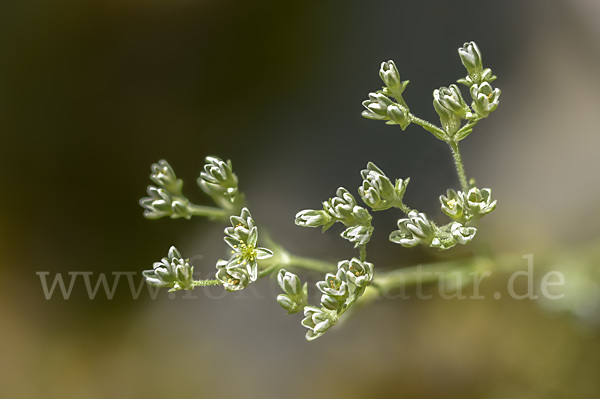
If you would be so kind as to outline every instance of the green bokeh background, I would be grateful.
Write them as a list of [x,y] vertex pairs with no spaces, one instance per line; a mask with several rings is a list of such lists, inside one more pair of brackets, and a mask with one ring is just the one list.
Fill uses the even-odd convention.
[[[600,80],[600,5],[591,0],[250,2],[197,0],[5,1],[0,6],[0,104],[2,180],[0,241],[2,284],[0,292],[0,398],[80,398],[245,397],[250,398],[363,397],[527,399],[536,398],[596,398],[600,393],[600,250],[598,123]],[[431,102],[431,90],[465,75],[455,50],[469,39],[477,41],[503,92],[499,111],[481,123],[462,147],[467,173],[495,192],[499,209],[484,221],[474,247],[504,259],[483,289],[486,300],[382,300],[369,305],[315,342],[306,343],[299,317],[287,317],[274,300],[278,287],[266,280],[241,293],[224,295],[218,288],[173,298],[162,291],[155,301],[145,291],[134,301],[123,277],[111,301],[101,292],[92,301],[80,280],[68,301],[56,294],[46,301],[37,272],[89,271],[95,273],[142,272],[176,244],[202,276],[209,276],[225,250],[220,226],[200,219],[145,221],[138,201],[145,193],[151,163],[167,158],[184,182],[184,190],[194,202],[208,204],[194,183],[206,155],[231,158],[255,218],[293,252],[334,261],[354,256],[348,244],[335,235],[294,227],[293,215],[303,208],[315,208],[341,185],[354,190],[360,183],[359,171],[371,160],[393,177],[412,177],[406,201],[439,218],[437,195],[458,184],[447,147],[414,125],[404,131],[361,118],[361,101],[381,85],[377,73],[381,61],[395,59],[403,79],[411,80],[404,97],[417,115],[436,122]],[[504,288],[510,271],[526,269],[525,254],[534,254],[536,278],[553,269],[566,275],[563,301],[493,299],[493,293]],[[376,233],[369,252],[376,267],[414,264],[458,255],[400,248],[385,240],[398,215],[375,216]]]

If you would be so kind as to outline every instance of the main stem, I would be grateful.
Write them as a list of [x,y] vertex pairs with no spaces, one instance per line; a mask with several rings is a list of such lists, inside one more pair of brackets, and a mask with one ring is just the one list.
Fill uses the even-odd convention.
[[327,273],[328,272],[333,272],[337,269],[337,265],[334,263],[311,258],[302,257],[288,254],[289,260],[286,266],[295,267],[303,269]]
[[464,167],[461,156],[458,143],[454,140],[448,140],[447,142],[451,148],[457,172],[460,182],[462,189],[465,193],[468,192],[469,188]]
[[229,214],[226,210],[219,208],[208,206],[203,206],[191,204],[190,203],[189,208],[193,216],[204,216],[210,219],[217,219],[226,220]]

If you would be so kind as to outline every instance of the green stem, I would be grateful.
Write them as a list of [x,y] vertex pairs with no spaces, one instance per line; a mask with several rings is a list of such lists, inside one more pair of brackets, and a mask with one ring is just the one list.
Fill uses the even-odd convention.
[[462,189],[465,193],[468,192],[469,188],[467,181],[466,175],[460,152],[458,142],[452,140],[448,140],[447,142],[451,148],[457,172],[460,182]]
[[[334,263],[311,258],[296,256],[289,253],[279,245],[276,245],[276,250],[274,250],[275,255],[273,257],[259,261],[259,266],[262,268],[259,274],[259,278],[262,278],[273,273],[277,273],[281,269],[287,268],[291,269],[295,268],[326,273],[330,272],[334,274],[337,269],[337,265]],[[271,246],[275,248],[272,243]]]
[[395,207],[399,209],[407,215],[412,211],[414,210],[410,208],[405,204],[401,201],[398,202],[394,204],[394,208]]
[[260,261],[260,265],[264,267],[261,273],[268,271],[270,272],[277,271],[283,268],[297,268],[325,273],[330,272],[335,272],[338,264],[317,259],[299,256],[291,254],[281,245],[277,243],[266,233],[264,236],[264,244],[274,252],[274,256],[270,258]]
[[364,245],[362,245],[359,247],[360,259],[361,262],[365,262],[366,260],[366,244]]
[[335,272],[337,269],[337,264],[330,262],[320,260],[316,259],[303,257],[292,255],[288,253],[289,260],[285,266],[298,268],[326,273],[329,272]]
[[488,270],[492,268],[492,262],[489,258],[480,257],[433,263],[398,269],[388,272],[376,275],[371,285],[378,290],[380,295],[382,295],[396,288],[401,288],[433,282],[447,277],[449,273],[454,273],[459,272],[466,273],[484,269]]
[[196,280],[192,281],[192,287],[214,286],[217,285],[222,285],[222,283],[220,281],[216,280]]
[[195,216],[203,216],[207,217],[211,219],[217,219],[226,220],[229,215],[229,213],[224,209],[207,206],[202,206],[191,204],[190,203],[189,208],[191,212]]
[[442,129],[434,125],[429,122],[417,117],[413,114],[409,114],[410,119],[412,123],[418,124],[426,130],[432,133],[437,138],[443,141],[447,140],[447,136],[446,132]]

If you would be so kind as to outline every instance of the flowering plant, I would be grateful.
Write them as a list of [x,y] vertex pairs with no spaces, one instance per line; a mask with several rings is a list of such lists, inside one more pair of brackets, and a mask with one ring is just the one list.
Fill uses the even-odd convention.
[[[467,179],[458,143],[469,136],[479,121],[487,117],[497,108],[501,91],[490,84],[496,79],[489,68],[483,69],[481,52],[474,42],[468,42],[457,51],[468,75],[456,82],[467,86],[471,99],[469,105],[457,84],[433,90],[433,106],[439,117],[441,127],[420,118],[412,113],[403,97],[408,81],[402,81],[394,61],[382,62],[379,74],[384,84],[383,89],[370,93],[364,103],[363,117],[406,128],[411,124],[419,125],[436,138],[447,143],[452,153],[460,185],[459,191],[451,188],[440,199],[442,212],[451,219],[448,223],[439,226],[428,215],[404,204],[404,197],[410,178],[399,178],[392,182],[381,169],[370,161],[361,172],[362,182],[357,191],[366,207],[361,206],[349,190],[340,186],[333,197],[323,202],[321,209],[307,209],[296,213],[295,224],[302,227],[321,227],[323,233],[338,222],[345,227],[340,236],[349,241],[358,251],[357,257],[333,263],[294,255],[272,240],[265,240],[263,248],[259,246],[259,228],[248,209],[231,162],[209,155],[197,181],[199,186],[214,202],[216,206],[200,206],[191,203],[182,193],[183,184],[166,161],[162,160],[152,166],[151,180],[156,184],[148,187],[148,196],[139,202],[145,209],[144,216],[150,219],[165,217],[189,219],[193,216],[204,216],[213,220],[230,221],[231,226],[226,228],[224,240],[229,247],[230,258],[216,261],[216,276],[214,280],[193,280],[193,269],[174,246],[166,257],[144,273],[148,284],[179,290],[192,290],[199,286],[218,285],[229,291],[241,290],[262,277],[274,274],[283,292],[276,300],[290,314],[303,312],[302,325],[307,328],[306,339],[313,340],[321,336],[329,329],[370,290],[371,297],[405,281],[402,270],[375,273],[374,265],[367,259],[367,247],[374,230],[371,212],[398,209],[406,215],[397,221],[398,229],[389,233],[389,241],[407,247],[422,245],[442,250],[470,243],[477,234],[476,222],[497,207],[489,188],[478,188],[473,180]],[[310,305],[307,286],[292,269],[304,269],[325,273],[325,278],[315,284],[321,294],[319,306]]]

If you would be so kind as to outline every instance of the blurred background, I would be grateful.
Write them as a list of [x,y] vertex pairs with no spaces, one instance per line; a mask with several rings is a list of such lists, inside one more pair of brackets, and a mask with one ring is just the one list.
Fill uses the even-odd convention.
[[[206,398],[402,397],[407,398],[597,398],[600,393],[600,256],[598,96],[600,89],[600,4],[597,0],[405,1],[239,2],[222,0],[92,0],[16,1],[0,4],[0,110],[3,195],[0,234],[2,286],[0,293],[0,398],[157,398],[179,396]],[[237,294],[225,294],[218,288],[171,296],[162,290],[154,299],[140,283],[141,273],[176,245],[204,277],[213,275],[215,261],[225,253],[221,224],[202,219],[145,221],[138,200],[145,195],[151,163],[166,158],[184,181],[184,191],[195,203],[210,204],[194,183],[207,154],[231,159],[255,219],[292,252],[335,261],[354,256],[354,250],[335,234],[294,227],[293,217],[300,209],[317,208],[342,185],[354,192],[360,183],[359,171],[372,160],[391,177],[412,177],[405,201],[439,218],[438,195],[458,185],[450,153],[443,143],[414,125],[405,130],[361,118],[361,102],[382,85],[377,74],[382,60],[394,59],[403,78],[411,81],[404,95],[413,112],[436,123],[431,91],[466,75],[456,51],[465,41],[476,40],[503,93],[500,108],[461,145],[467,173],[492,190],[500,205],[483,223],[473,248],[503,260],[482,289],[485,300],[382,300],[372,303],[314,342],[306,343],[300,316],[288,317],[275,301],[278,289],[268,278]],[[526,254],[533,254],[536,285],[547,270],[564,273],[566,284],[555,289],[565,297],[558,301],[495,299],[492,294],[505,286],[510,271],[527,269]],[[387,213],[375,217],[376,230],[369,254],[376,267],[407,266],[460,254],[405,249],[386,241],[398,215]],[[47,300],[40,273],[46,272],[49,285],[60,272],[68,285],[72,271],[92,272],[92,285],[102,272],[112,284],[114,272],[127,272],[141,292],[136,300],[123,274],[111,300],[101,290],[91,299],[80,275],[67,300],[57,291]]]

